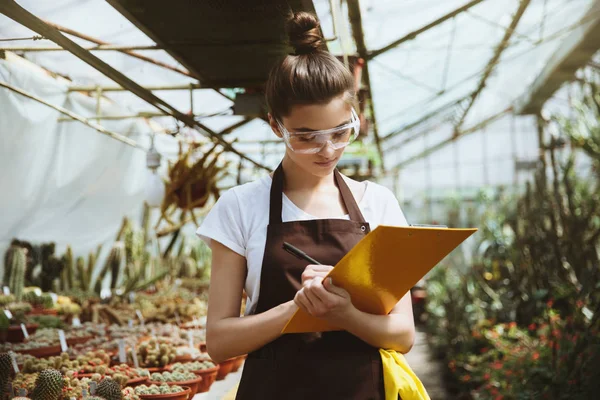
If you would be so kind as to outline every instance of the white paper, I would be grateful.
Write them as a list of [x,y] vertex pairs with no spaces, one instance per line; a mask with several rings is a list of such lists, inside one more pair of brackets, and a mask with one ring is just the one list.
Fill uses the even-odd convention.
[[132,349],[132,354],[134,366],[135,368],[139,368],[139,363],[137,355],[137,351],[135,347],[135,345]]
[[25,339],[29,338],[29,335],[26,327],[25,324],[21,323],[23,324],[20,325]]
[[124,339],[120,339],[118,343],[119,355],[119,362],[122,363],[126,363],[126,358],[125,341]]
[[193,333],[192,330],[188,330],[188,343],[191,350],[193,351],[194,349]]
[[65,333],[63,330],[59,330],[58,332],[59,336],[59,339],[61,347],[62,352],[64,352],[68,351],[68,346],[66,340]]
[[16,356],[14,352],[9,352],[10,357],[12,362],[13,369],[15,373],[19,373],[20,371],[16,360]]
[[138,317],[143,328],[144,326],[145,328],[145,322],[142,314],[140,310],[138,310],[140,309],[136,310],[136,314]]

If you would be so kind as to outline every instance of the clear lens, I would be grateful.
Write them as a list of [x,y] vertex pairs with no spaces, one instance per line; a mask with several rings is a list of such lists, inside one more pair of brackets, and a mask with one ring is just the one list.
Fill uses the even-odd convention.
[[303,152],[319,152],[329,141],[335,149],[343,148],[353,141],[356,136],[354,127],[348,127],[328,134],[312,133],[295,133],[289,135],[289,144],[294,151]]
[[339,127],[321,131],[303,132],[294,132],[290,133],[280,122],[279,126],[287,145],[295,152],[308,154],[320,152],[328,143],[336,150],[343,148],[354,141],[358,134],[360,127],[360,122],[354,110],[352,110],[352,121],[345,125]]

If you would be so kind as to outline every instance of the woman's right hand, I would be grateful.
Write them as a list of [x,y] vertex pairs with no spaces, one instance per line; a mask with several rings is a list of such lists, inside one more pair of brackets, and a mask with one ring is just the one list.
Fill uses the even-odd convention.
[[305,287],[309,284],[311,280],[317,277],[324,279],[327,275],[333,268],[333,266],[325,265],[308,265],[305,269],[302,274],[302,286]]

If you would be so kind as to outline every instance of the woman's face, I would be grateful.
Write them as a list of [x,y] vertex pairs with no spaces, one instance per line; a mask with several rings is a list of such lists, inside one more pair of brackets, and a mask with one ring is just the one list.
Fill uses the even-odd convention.
[[[282,123],[289,132],[313,131],[330,129],[344,124],[350,122],[352,113],[350,104],[344,99],[344,95],[332,99],[329,103],[309,105],[297,105],[293,106],[288,116],[283,117]],[[328,176],[335,168],[345,149],[345,148],[335,150],[330,144],[325,144],[319,152],[312,154],[304,154],[295,152],[286,146],[286,156],[293,161],[296,165],[312,175],[323,177]],[[278,137],[282,137],[275,121],[270,117],[271,126]]]

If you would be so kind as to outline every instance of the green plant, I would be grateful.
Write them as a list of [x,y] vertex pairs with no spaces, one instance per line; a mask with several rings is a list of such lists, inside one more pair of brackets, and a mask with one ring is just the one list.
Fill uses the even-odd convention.
[[8,391],[8,383],[11,378],[13,373],[13,369],[11,357],[8,353],[1,353],[0,356],[0,398],[4,398]]
[[31,400],[57,400],[60,398],[64,384],[63,377],[59,371],[52,369],[48,369],[41,372],[36,380],[35,387],[31,395]]
[[121,387],[119,383],[114,380],[110,378],[104,378],[98,386],[95,394],[98,396],[103,398],[107,400],[121,400],[122,398]]
[[9,285],[11,292],[15,297],[16,301],[20,302],[22,298],[24,285],[26,262],[26,254],[24,249],[20,247],[11,246],[10,250],[12,253],[11,257],[10,274],[10,281]]

